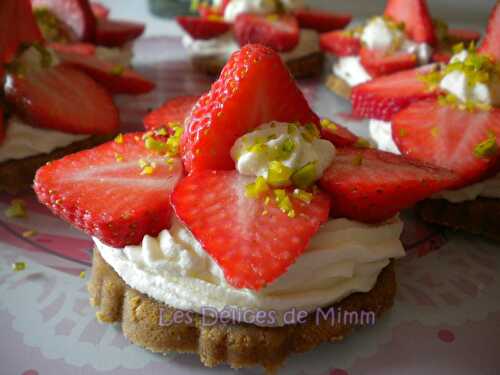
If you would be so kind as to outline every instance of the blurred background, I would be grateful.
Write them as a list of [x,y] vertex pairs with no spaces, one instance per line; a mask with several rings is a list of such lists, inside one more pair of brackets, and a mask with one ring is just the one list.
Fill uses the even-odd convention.
[[[185,13],[188,8],[191,0],[98,0],[111,8],[112,16],[117,18],[134,19],[147,23],[146,36],[165,35],[180,35],[180,29],[171,21],[152,15],[150,7],[158,14],[173,14]],[[488,14],[497,0],[427,0],[434,18],[440,18],[456,26],[466,26],[482,31],[486,25]],[[352,13],[357,18],[361,18],[382,13],[385,6],[386,0],[306,0],[306,3],[312,6],[336,11]]]

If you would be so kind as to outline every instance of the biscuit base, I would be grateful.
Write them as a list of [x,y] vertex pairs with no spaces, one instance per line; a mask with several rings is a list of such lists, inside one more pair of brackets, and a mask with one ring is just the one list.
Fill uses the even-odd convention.
[[[319,76],[322,72],[324,61],[324,54],[320,52],[316,52],[306,56],[299,58],[287,61],[286,64],[291,74],[297,79],[314,77]],[[204,57],[200,56],[194,56],[191,61],[196,70],[209,75],[218,76],[227,62],[225,58],[217,56],[208,56]]]
[[112,139],[114,135],[105,135],[103,136],[94,136],[71,144],[65,147],[58,148],[50,153],[44,154],[40,154],[17,160],[14,159],[0,162],[0,192],[6,192],[12,194],[17,194],[29,190],[33,184],[33,180],[37,170],[49,161],[55,160],[72,153],[93,147]]
[[[290,354],[306,352],[325,342],[340,341],[357,326],[351,322],[336,322],[337,319],[320,319],[316,323],[317,314],[310,314],[306,323],[276,327],[261,327],[244,323],[236,324],[215,323],[212,327],[202,323],[201,315],[193,313],[193,320],[189,323],[174,323],[169,326],[159,324],[161,317],[170,320],[176,310],[147,296],[128,286],[104,260],[98,250],[94,250],[92,275],[88,287],[91,304],[97,308],[96,316],[99,321],[109,323],[119,322],[125,336],[134,344],[158,353],[176,352],[197,354],[204,366],[213,367],[226,363],[233,368],[263,366],[272,375],[284,362]],[[335,311],[364,312],[373,312],[377,318],[392,306],[396,290],[395,272],[392,263],[381,272],[374,287],[369,293],[356,293],[327,308],[335,308]]]
[[326,82],[326,86],[332,91],[336,94],[344,98],[349,100],[351,96],[352,90],[352,86],[349,85],[346,81],[339,77],[333,74],[332,74],[330,75],[329,75]]
[[480,197],[475,200],[457,203],[452,203],[443,199],[431,199],[421,202],[417,207],[419,214],[425,221],[451,228],[455,230],[462,230],[474,234],[482,236],[495,241],[500,242],[500,199],[493,199]]

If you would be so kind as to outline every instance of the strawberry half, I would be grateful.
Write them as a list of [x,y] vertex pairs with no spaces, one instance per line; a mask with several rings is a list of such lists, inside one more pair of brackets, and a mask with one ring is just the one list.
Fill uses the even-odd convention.
[[116,132],[119,126],[119,117],[118,112],[109,93],[88,76],[76,70],[61,66],[51,68],[30,70],[24,75],[8,74],[5,86],[5,97],[8,102],[15,107],[17,113],[34,126],[62,131],[67,133],[84,134],[108,134]]
[[468,44],[472,42],[478,42],[481,37],[481,33],[474,30],[466,29],[450,28],[448,30],[447,37],[449,41],[453,44],[459,43],[464,42],[462,43]]
[[29,0],[0,0],[0,63],[10,62],[15,55],[20,45],[26,43],[41,42],[43,39],[32,12],[31,4]]
[[437,91],[430,91],[425,83],[420,77],[434,70],[437,65],[429,65],[415,69],[403,71],[377,78],[365,83],[354,87],[351,95],[353,114],[360,117],[375,119],[386,121],[390,121],[392,116],[416,101],[436,96]]
[[141,36],[145,29],[145,24],[120,20],[98,19],[96,28],[95,41],[96,44],[110,47],[120,47],[129,42]]
[[347,147],[354,146],[362,139],[356,135],[349,130],[345,127],[327,120],[322,120],[320,130],[321,138],[328,140],[333,143],[337,147]]
[[313,29],[320,33],[323,33],[335,30],[343,29],[345,27],[351,22],[352,18],[351,14],[340,14],[321,10],[303,9],[299,9],[293,12],[298,21],[300,28]]
[[236,19],[234,26],[234,31],[235,37],[241,47],[247,44],[258,43],[269,47],[279,52],[283,52],[292,50],[299,43],[300,33],[299,25],[296,18],[291,15],[275,15],[241,14]]
[[219,78],[212,86],[209,92],[202,96],[194,106],[181,141],[181,146],[185,167],[188,172],[207,169],[234,169],[234,163],[230,156],[230,149],[238,138],[262,124],[272,121],[311,123],[319,124],[319,119],[309,106],[278,54],[271,49],[260,45],[247,45],[230,57]]
[[436,41],[436,37],[433,24],[432,19],[425,0],[388,0],[384,14],[394,20],[405,24],[405,31],[410,38],[416,42],[434,45]]
[[166,101],[163,105],[148,114],[143,120],[146,130],[154,130],[160,128],[165,128],[170,123],[178,123],[183,125],[186,119],[189,115],[193,107],[199,98],[199,96],[180,96]]
[[93,13],[97,19],[103,19],[108,18],[110,11],[110,9],[102,4],[98,2],[91,2],[91,8]]
[[415,54],[411,53],[399,52],[388,54],[382,50],[372,50],[374,49],[361,48],[360,55],[361,62],[363,66],[372,77],[378,77],[399,71],[413,68],[417,66],[417,59]]
[[214,38],[228,32],[231,27],[231,24],[220,20],[215,20],[206,18],[191,16],[179,16],[175,18],[177,22],[193,39],[200,39],[205,40]]
[[72,29],[79,40],[86,41],[93,41],[94,39],[96,26],[96,20],[90,4],[88,0],[30,0],[34,8],[41,7],[47,8],[57,16],[59,20],[63,22]]
[[236,288],[246,288],[257,290],[272,282],[286,271],[305,250],[311,238],[328,218],[329,212],[329,200],[327,194],[317,192],[309,204],[289,195],[296,217],[291,217],[278,208],[273,191],[268,191],[269,203],[265,205],[265,196],[250,198],[245,196],[245,187],[255,180],[250,177],[240,175],[235,171],[203,171],[192,174],[180,181],[172,195],[172,201],[176,214],[202,245],[204,249],[217,263],[222,269],[229,284]]
[[[167,164],[164,157],[146,149],[140,132],[124,135],[120,142],[112,141],[91,149],[76,153],[50,163],[39,169],[35,177],[34,188],[40,202],[46,205],[56,215],[89,234],[114,247],[139,244],[145,235],[155,236],[164,229],[169,229],[172,211],[170,204],[170,196],[175,186],[182,176],[182,164],[179,159],[172,159],[171,163]],[[141,161],[156,163],[153,174],[143,174],[140,165]]]
[[417,202],[453,185],[457,180],[457,176],[452,172],[407,159],[401,156],[373,149],[339,148],[332,164],[325,172],[320,182],[321,186],[330,193],[332,201],[332,213],[334,217],[343,217],[353,220],[370,223],[378,223],[389,219],[403,209],[413,206]]
[[393,137],[401,153],[411,158],[429,163],[454,171],[461,176],[462,186],[479,181],[490,172],[496,170],[499,157],[497,145],[500,140],[500,109],[495,108],[488,111],[477,111],[471,112],[446,105],[440,105],[437,100],[430,100],[415,103],[393,117],[392,121]]
[[116,65],[100,59],[95,56],[87,56],[79,54],[63,52],[58,52],[58,55],[61,59],[61,65],[80,70],[86,73],[112,93],[120,93],[136,95],[149,92],[154,88],[154,84],[137,73],[133,70],[120,65]]
[[68,53],[72,53],[80,55],[89,56],[95,55],[96,50],[96,46],[94,44],[86,43],[59,43],[55,42],[53,43],[49,43],[47,46],[57,52]]
[[479,52],[487,54],[494,58],[496,61],[500,61],[500,3],[497,2],[492,11],[489,20],[487,28],[487,32],[485,37],[480,47]]
[[345,56],[349,56],[358,55],[360,51],[361,47],[360,39],[353,36],[348,32],[344,31],[334,31],[320,35],[320,44],[321,48],[325,51],[333,54],[340,57]]

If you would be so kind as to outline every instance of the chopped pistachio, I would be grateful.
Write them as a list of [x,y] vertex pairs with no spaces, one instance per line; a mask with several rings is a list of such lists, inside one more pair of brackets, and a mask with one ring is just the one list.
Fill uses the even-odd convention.
[[119,134],[114,138],[114,142],[118,144],[123,144],[124,140],[123,134],[119,133],[121,134]]
[[490,132],[488,136],[488,139],[479,143],[474,149],[474,155],[478,158],[487,158],[492,157],[498,154],[498,146],[495,133],[491,132]]
[[123,75],[124,71],[125,73],[125,68],[124,66],[120,64],[116,64],[111,68],[110,72],[112,75],[119,76]]
[[123,155],[116,153],[115,154],[115,160],[118,162],[123,162],[124,158]]
[[353,165],[356,166],[361,166],[363,162],[363,155],[361,154],[357,154],[354,158],[352,162]]
[[26,238],[29,238],[35,236],[38,232],[36,230],[32,229],[31,230],[27,230],[22,233],[22,236]]
[[283,162],[272,160],[274,161],[269,162],[268,171],[268,175],[267,182],[272,186],[285,186],[290,184],[290,177],[292,176],[293,170],[282,163]]
[[13,271],[17,272],[25,270],[27,267],[26,263],[24,262],[16,262],[12,264],[12,267]]
[[26,205],[23,199],[13,199],[11,202],[10,206],[5,210],[5,215],[9,218],[22,218],[26,217]]
[[262,176],[258,176],[255,181],[254,183],[248,184],[245,188],[245,196],[249,198],[257,198],[267,191],[269,191],[269,186],[268,186],[266,181]]
[[355,142],[354,146],[358,148],[371,148],[371,146],[370,142],[366,139],[362,137],[359,137],[357,141]]
[[86,275],[86,272],[85,271],[81,271],[79,275],[79,276],[81,279],[85,279]]
[[295,217],[295,209],[294,211],[293,205],[286,191],[282,189],[276,189],[275,191],[274,189],[275,200],[280,210],[286,214],[291,218]]
[[301,189],[306,189],[312,185],[313,185],[316,179],[317,170],[316,169],[316,162],[311,162],[306,164],[299,169],[293,174],[292,179],[293,185]]
[[313,194],[301,189],[294,189],[293,194],[294,197],[304,202],[309,204],[312,200],[313,198]]

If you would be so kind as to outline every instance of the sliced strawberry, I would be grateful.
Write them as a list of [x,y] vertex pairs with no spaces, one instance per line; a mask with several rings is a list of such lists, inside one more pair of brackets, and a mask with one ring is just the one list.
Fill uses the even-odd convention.
[[446,50],[441,50],[437,49],[439,50],[435,50],[432,55],[432,61],[435,62],[439,63],[448,64],[451,59],[452,55],[452,53],[450,51]]
[[57,66],[52,68],[32,70],[22,75],[8,74],[5,86],[5,99],[15,107],[17,113],[32,125],[62,131],[67,133],[84,134],[108,134],[116,132],[119,126],[119,117],[118,112],[108,92],[88,76],[76,70],[61,66]]
[[98,2],[91,2],[91,7],[92,11],[96,18],[100,19],[104,19],[109,17],[110,9],[102,4]]
[[231,24],[220,20],[214,20],[200,17],[186,16],[180,16],[176,18],[178,24],[194,39],[203,39],[201,40],[211,39],[228,32],[231,27]]
[[86,56],[91,56],[95,54],[96,50],[96,46],[92,44],[88,43],[48,43],[48,47],[58,52],[66,52],[73,53]]
[[360,137],[359,137],[353,133],[348,129],[336,123],[329,121],[325,123],[322,119],[320,133],[321,131],[321,137],[328,140],[333,143],[337,147],[347,147],[356,145],[360,141]]
[[92,9],[88,0],[31,0],[33,7],[43,7],[47,8],[52,12],[63,22],[73,30],[79,40],[86,41],[93,41],[95,33],[96,23],[96,19],[92,11]]
[[95,39],[95,44],[111,47],[119,47],[137,38],[142,35],[145,29],[145,25],[143,23],[139,23],[119,20],[99,19],[97,23]]
[[0,63],[10,62],[16,53],[19,46],[23,43],[28,43],[39,42],[43,39],[32,12],[31,4],[29,0],[0,0]]
[[299,43],[300,31],[298,23],[296,18],[290,15],[270,15],[248,14],[242,14],[237,17],[234,26],[235,37],[240,46],[252,43],[258,43],[269,47],[279,52],[283,52],[292,50]]
[[222,72],[219,79],[213,84],[209,92],[202,96],[194,106],[181,142],[182,153],[187,171],[210,169],[234,169],[234,163],[230,156],[230,149],[238,138],[262,124],[272,121],[311,123],[319,124],[319,119],[309,106],[278,54],[271,49],[260,45],[248,45],[232,55]]
[[[123,142],[112,141],[92,149],[76,153],[50,163],[39,169],[35,177],[34,188],[40,202],[50,208],[53,213],[78,228],[112,246],[121,248],[127,245],[138,245],[145,235],[156,236],[161,231],[170,227],[171,217],[170,195],[182,175],[182,164],[179,159],[171,159],[172,163],[167,164],[164,157],[146,149],[140,133],[133,133],[123,136]],[[139,164],[143,162],[156,164],[152,174],[144,174]]]
[[413,68],[417,66],[417,59],[415,54],[411,53],[399,52],[388,54],[384,51],[380,50],[374,50],[365,48],[361,48],[360,55],[362,65],[372,77],[378,77],[399,71]]
[[447,36],[451,43],[458,43],[462,42],[467,44],[473,42],[478,42],[481,37],[481,33],[474,30],[467,29],[449,28]]
[[359,54],[361,48],[361,44],[360,39],[353,36],[348,32],[344,31],[335,31],[327,33],[320,35],[320,44],[321,48],[325,51],[333,54],[340,57],[345,56],[350,56]]
[[189,115],[194,105],[200,97],[198,96],[181,96],[173,99],[169,99],[161,106],[148,114],[143,120],[146,130],[153,130],[166,127],[170,123],[178,123],[183,125],[186,119]]
[[487,28],[487,32],[485,37],[480,47],[479,51],[483,53],[487,54],[494,58],[495,60],[500,61],[500,3],[497,2],[492,11],[489,20]]
[[61,58],[63,66],[68,66],[82,71],[89,75],[106,88],[112,93],[139,94],[143,94],[149,92],[154,88],[154,84],[137,73],[133,70],[120,65],[116,65],[100,59],[95,56],[85,56],[72,53],[58,52],[58,56]]
[[330,193],[332,200],[332,212],[334,217],[343,217],[353,220],[370,223],[381,222],[391,218],[403,209],[413,206],[415,203],[455,184],[458,176],[449,171],[407,159],[401,156],[373,149],[339,148],[332,164],[325,172],[320,182],[321,186]]
[[[495,108],[488,111],[476,111],[472,112],[439,104],[437,100],[429,100],[415,103],[393,117],[392,121],[393,137],[400,151],[408,157],[430,163],[454,171],[461,176],[463,186],[479,180],[497,167],[499,157],[496,144],[500,143],[500,109]],[[491,146],[481,153],[481,144],[485,145],[488,140],[492,141]]]
[[4,111],[3,107],[0,103],[0,144],[4,141],[5,137],[5,133],[4,116]]
[[386,121],[390,121],[392,116],[416,101],[436,96],[437,91],[431,91],[421,78],[424,75],[429,73],[438,67],[435,65],[428,65],[415,69],[402,71],[389,75],[377,78],[353,88],[351,96],[353,112],[356,116]]
[[350,23],[352,19],[352,15],[348,14],[341,14],[320,10],[304,9],[294,10],[294,14],[298,21],[300,28],[313,29],[320,33],[322,33],[342,29]]
[[278,208],[273,192],[269,191],[267,195],[271,198],[266,206],[264,196],[257,198],[245,197],[245,187],[255,180],[250,177],[240,175],[235,171],[203,171],[192,174],[180,181],[172,195],[172,201],[176,214],[202,245],[205,251],[214,259],[224,272],[226,280],[235,288],[246,288],[257,290],[272,282],[286,271],[305,250],[311,237],[316,233],[320,225],[328,219],[329,209],[329,200],[325,193],[317,192],[310,203],[306,203],[289,195],[295,215],[291,217]]
[[396,21],[404,23],[406,32],[412,40],[421,43],[435,44],[436,40],[432,19],[425,0],[388,0],[384,14]]

